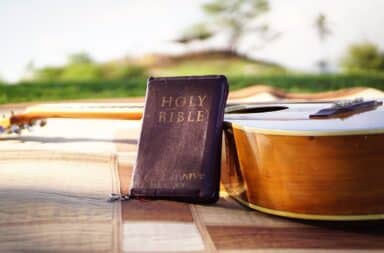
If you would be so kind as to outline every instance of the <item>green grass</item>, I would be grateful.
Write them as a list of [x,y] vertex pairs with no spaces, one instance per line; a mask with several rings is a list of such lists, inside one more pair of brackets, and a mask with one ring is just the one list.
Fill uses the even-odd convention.
[[145,94],[146,80],[144,79],[118,80],[99,81],[65,82],[27,82],[14,85],[0,85],[0,104],[8,103],[34,101],[50,101],[76,99],[99,98],[107,98],[130,97],[141,96]]
[[[34,101],[47,101],[77,99],[106,98],[136,97],[145,95],[146,83],[145,78],[137,78],[135,79],[126,80],[75,82],[58,82],[42,83],[38,82],[30,83],[21,83],[14,85],[0,85],[0,104],[8,103]],[[251,76],[247,75],[229,75],[230,89],[234,90],[246,87],[255,84],[263,84],[268,85],[282,89],[286,91],[303,92],[311,92],[326,91],[344,88],[363,86],[384,90],[384,73],[379,74],[357,74],[349,75],[345,74],[333,75],[316,75],[284,74]]]
[[255,84],[265,84],[291,92],[313,92],[330,91],[332,90],[363,86],[384,90],[384,73],[368,73],[364,74],[294,74],[272,75],[233,77],[230,78],[231,84],[231,89],[234,90],[246,87]]

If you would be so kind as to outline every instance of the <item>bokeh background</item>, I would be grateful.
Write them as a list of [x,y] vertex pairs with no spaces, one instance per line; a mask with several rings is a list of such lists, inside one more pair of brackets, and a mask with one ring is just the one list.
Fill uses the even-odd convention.
[[0,0],[0,103],[28,101],[50,101],[72,99],[144,96],[148,76],[223,74],[227,75],[232,90],[256,84],[266,84],[289,91],[312,92],[362,86],[384,89],[384,14],[384,1],[378,0],[194,0]]

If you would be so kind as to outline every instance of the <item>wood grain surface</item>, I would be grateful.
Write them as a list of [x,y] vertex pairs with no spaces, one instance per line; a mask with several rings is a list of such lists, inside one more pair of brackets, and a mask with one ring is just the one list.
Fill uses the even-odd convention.
[[384,189],[382,185],[384,158],[381,153],[384,141],[384,134],[371,135],[337,136],[296,136],[266,135],[235,128],[232,133],[236,143],[236,150],[228,150],[227,154],[238,155],[239,164],[235,165],[224,166],[224,175],[239,173],[239,175],[231,177],[227,176],[227,180],[235,180],[236,182],[225,182],[229,190],[233,185],[236,189],[242,184],[247,191],[245,195],[241,195],[246,201],[259,206],[275,210],[304,214],[327,215],[349,215],[384,214]]
[[27,151],[7,149],[1,151],[0,172],[0,252],[112,252],[116,247],[114,241],[118,231],[114,224],[115,206],[107,202],[106,198],[110,192],[115,191],[114,187],[116,179],[117,165],[115,156],[82,154],[74,153],[31,150]]

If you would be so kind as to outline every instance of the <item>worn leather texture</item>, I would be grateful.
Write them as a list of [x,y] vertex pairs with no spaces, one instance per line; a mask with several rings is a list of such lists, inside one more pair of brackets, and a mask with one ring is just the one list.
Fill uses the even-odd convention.
[[214,202],[218,199],[220,170],[220,158],[222,126],[223,116],[228,90],[227,79],[223,76],[196,76],[194,77],[150,78],[148,82],[142,129],[139,141],[138,154],[130,196],[139,198],[172,199],[193,202]]

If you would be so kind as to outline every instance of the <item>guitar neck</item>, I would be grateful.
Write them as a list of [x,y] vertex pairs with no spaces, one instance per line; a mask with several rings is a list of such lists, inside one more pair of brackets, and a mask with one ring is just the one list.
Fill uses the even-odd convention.
[[17,123],[23,121],[25,122],[39,119],[52,118],[67,118],[90,119],[109,119],[132,120],[137,120],[141,119],[143,111],[143,105],[123,104],[103,104],[79,103],[77,104],[45,104],[33,106],[28,108],[22,113],[15,115],[12,119],[12,123]]

